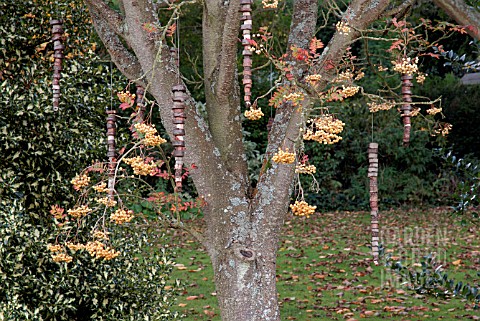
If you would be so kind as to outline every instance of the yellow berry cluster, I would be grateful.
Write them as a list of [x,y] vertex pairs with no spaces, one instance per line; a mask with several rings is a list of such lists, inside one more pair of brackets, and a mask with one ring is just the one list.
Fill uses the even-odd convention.
[[97,192],[101,193],[102,192],[107,192],[108,190],[107,186],[106,188],[106,184],[107,183],[103,182],[98,184],[94,186],[93,185],[93,189]]
[[279,148],[277,153],[275,153],[272,159],[275,162],[281,164],[290,164],[294,163],[295,159],[295,153],[290,153],[288,148],[284,151]]
[[85,249],[89,252],[90,255],[95,257],[96,259],[100,259],[102,258],[106,260],[110,260],[116,257],[121,253],[117,251],[110,247],[106,247],[102,242],[96,241],[92,241],[94,242],[89,242],[85,245]]
[[152,172],[157,168],[156,164],[152,161],[149,162],[151,163],[145,163],[145,162],[141,157],[137,156],[136,157],[128,158],[124,158],[123,161],[127,164],[131,166],[133,170],[135,175],[152,175]]
[[305,80],[310,83],[313,84],[314,84],[319,81],[323,77],[319,74],[311,74],[313,75],[309,75],[305,77]]
[[389,102],[378,103],[374,102],[367,103],[368,107],[369,105],[369,111],[373,113],[375,112],[387,110],[391,109],[394,105],[393,103]]
[[444,136],[448,135],[451,129],[452,129],[452,125],[448,123],[440,123],[439,126],[439,128],[434,131],[436,134],[440,134],[440,135]]
[[410,113],[410,116],[413,117],[417,116],[420,113],[421,109],[422,108],[413,108]]
[[378,71],[383,72],[383,71],[387,71],[390,69],[387,67],[385,67],[381,65],[378,66]]
[[288,101],[291,101],[294,106],[295,106],[299,103],[298,102],[304,99],[304,97],[302,93],[295,92],[291,93],[290,93],[286,95],[285,94],[283,98]]
[[274,1],[266,0],[262,0],[262,2],[263,8],[268,9],[274,9],[278,7],[278,0],[272,0]]
[[354,75],[349,69],[347,70],[342,72],[338,74],[334,81],[334,82],[338,82],[349,81],[354,77]]
[[264,116],[263,112],[259,109],[251,107],[248,111],[247,109],[244,114],[247,119],[252,120],[257,120]]
[[124,223],[129,222],[134,218],[134,214],[132,210],[117,209],[114,213],[112,213],[110,217],[110,221],[114,221],[115,223],[120,225]]
[[431,107],[430,109],[426,110],[426,112],[430,115],[434,115],[441,112],[442,110],[442,108]]
[[331,115],[325,115],[307,121],[308,127],[303,135],[303,140],[311,140],[316,141],[320,143],[327,144],[332,144],[336,143],[342,139],[338,134],[343,131],[344,123],[340,120],[335,118]]
[[75,251],[81,250],[85,249],[85,245],[80,243],[75,243],[67,242],[66,245],[70,250]]
[[98,197],[97,202],[106,206],[107,207],[114,207],[117,203],[113,198],[106,196],[108,197],[99,198]]
[[79,190],[84,187],[88,186],[90,182],[90,177],[89,177],[85,174],[81,174],[83,175],[78,175],[74,177],[71,181],[71,183],[74,187],[74,189]]
[[296,166],[295,172],[301,174],[312,174],[316,173],[316,167],[313,165],[301,164]]
[[80,218],[87,215],[91,210],[88,206],[84,205],[81,206],[76,208],[68,210],[68,214],[74,218]]
[[428,75],[428,74],[423,73],[419,73],[416,78],[417,83],[422,84],[423,84],[423,83]]
[[342,21],[338,21],[336,25],[336,28],[339,33],[339,34],[343,34],[346,35],[350,33],[351,29],[346,22]]
[[345,98],[347,98],[355,95],[359,91],[360,87],[358,86],[346,86],[348,87],[342,86],[343,88],[341,91],[341,95]]
[[117,95],[120,101],[120,102],[125,103],[132,103],[134,100],[136,96],[135,94],[132,94],[128,91],[123,92],[122,90],[122,92],[118,92]]
[[394,66],[394,71],[396,71],[402,74],[413,75],[413,74],[418,72],[418,57],[412,59],[409,57],[405,58],[402,58],[402,60],[397,62],[393,61],[391,62]]
[[303,201],[295,201],[295,203],[290,205],[291,210],[294,215],[299,216],[306,216],[307,218],[315,212],[316,206],[310,206],[307,202]]
[[166,142],[166,140],[161,137],[157,135],[157,131],[155,127],[153,125],[149,125],[144,123],[138,123],[134,125],[136,131],[144,135],[145,136],[143,140],[144,144],[147,146],[157,146]]
[[55,253],[56,252],[62,251],[63,249],[63,247],[62,246],[57,244],[53,245],[54,244],[48,244],[47,247],[47,249],[51,252]]
[[64,262],[69,263],[74,259],[71,256],[65,253],[58,253],[60,254],[52,255],[53,262],[59,263]]
[[96,230],[96,231],[93,232],[93,237],[96,239],[107,240],[109,239],[108,234],[108,232],[105,232]]
[[362,72],[360,72],[356,75],[355,80],[357,80],[357,81],[362,79],[363,77],[364,79],[365,73],[361,71]]

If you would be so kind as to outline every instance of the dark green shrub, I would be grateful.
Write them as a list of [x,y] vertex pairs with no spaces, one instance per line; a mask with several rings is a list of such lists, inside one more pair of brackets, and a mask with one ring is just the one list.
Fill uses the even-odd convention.
[[[51,254],[46,248],[48,241],[52,242],[52,231],[43,226],[35,225],[18,200],[7,201],[4,199],[0,205],[0,283],[0,320],[159,320],[172,320],[177,316],[168,309],[173,304],[176,285],[172,283],[167,288],[168,276],[173,266],[170,250],[163,248],[145,252],[145,248],[154,248],[145,232],[133,228],[122,227],[112,231],[115,248],[123,253],[111,261],[93,260],[88,253],[76,253],[71,263],[56,264],[52,261]],[[162,242],[160,237],[156,242]]]
[[[51,6],[47,2],[29,0],[25,1],[0,1],[0,153],[1,157],[0,166],[1,179],[8,184],[9,188],[15,188],[30,214],[44,218],[54,200],[71,201],[69,181],[78,171],[95,159],[104,157],[105,149],[103,142],[105,127],[104,110],[109,104],[111,91],[107,90],[111,75],[95,55],[91,29],[88,15],[81,1],[60,1]],[[55,113],[52,108],[52,92],[51,87],[53,71],[51,33],[49,21],[53,17],[65,18],[64,28],[68,36],[65,42],[66,47],[61,84],[60,110]],[[0,191],[0,197],[8,192],[3,187]]]
[[430,255],[424,257],[420,263],[422,268],[416,269],[403,265],[401,261],[393,262],[388,258],[386,263],[390,268],[392,272],[396,274],[401,282],[407,286],[407,288],[418,294],[432,296],[438,298],[446,298],[457,297],[464,298],[473,303],[476,309],[480,303],[480,288],[477,286],[472,286],[461,281],[457,282],[449,278],[447,273],[443,271],[442,266],[436,263],[433,257]]
[[320,185],[320,192],[309,194],[307,198],[309,203],[317,205],[319,209],[327,210],[340,209],[367,209],[369,205],[367,170],[368,166],[367,151],[368,143],[372,141],[372,128],[373,130],[373,141],[379,143],[379,163],[380,167],[378,180],[379,186],[380,207],[387,208],[392,206],[411,205],[417,206],[435,203],[436,195],[433,186],[436,176],[439,159],[435,159],[431,147],[431,140],[427,132],[420,130],[421,125],[414,120],[412,126],[411,145],[407,148],[401,146],[403,129],[397,110],[375,113],[372,126],[372,116],[368,111],[366,104],[360,100],[350,101],[350,105],[339,108],[336,114],[338,118],[345,122],[344,130],[341,135],[343,139],[336,145],[323,145],[313,142],[306,142],[305,150],[310,160],[317,168],[316,178]]

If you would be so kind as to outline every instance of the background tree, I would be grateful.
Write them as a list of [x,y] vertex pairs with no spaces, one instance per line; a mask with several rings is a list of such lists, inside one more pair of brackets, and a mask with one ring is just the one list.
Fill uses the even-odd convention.
[[[190,172],[199,194],[208,203],[204,209],[206,230],[199,238],[208,251],[213,265],[220,307],[223,320],[279,320],[279,316],[275,283],[275,265],[278,235],[283,222],[291,195],[295,164],[283,164],[274,160],[274,154],[280,149],[297,150],[301,140],[300,130],[305,126],[305,119],[313,107],[308,96],[296,103],[282,101],[278,106],[269,135],[262,166],[256,186],[251,186],[245,154],[241,117],[241,96],[237,74],[238,39],[241,20],[241,0],[226,1],[207,0],[202,3],[203,11],[202,29],[203,75],[205,102],[205,111],[201,112],[191,95],[187,100],[186,145],[186,161],[196,167]],[[119,70],[129,79],[146,88],[158,105],[163,125],[173,138],[171,89],[181,81],[175,58],[166,44],[165,35],[171,23],[164,27],[156,14],[164,5],[150,1],[118,1],[118,12],[100,0],[86,0],[95,28]],[[314,64],[310,65],[298,58],[302,51],[307,51],[316,32],[319,4],[312,0],[295,0],[283,65],[289,81],[302,85],[306,75],[319,75],[316,89],[321,90],[335,77],[336,66],[340,65],[349,47],[369,25],[386,14],[395,15],[409,6],[410,2],[392,4],[388,1],[353,0],[342,12],[336,31]],[[175,17],[186,2],[170,5]],[[333,3],[327,3],[324,9],[328,10]]]

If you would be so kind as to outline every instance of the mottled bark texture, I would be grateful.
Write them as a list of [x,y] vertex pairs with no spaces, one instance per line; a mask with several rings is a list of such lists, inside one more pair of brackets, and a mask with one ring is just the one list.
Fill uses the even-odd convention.
[[[281,228],[288,208],[294,174],[294,165],[280,165],[269,161],[272,155],[280,146],[292,150],[299,142],[304,116],[300,109],[307,112],[310,108],[308,98],[298,107],[288,103],[277,109],[269,136],[269,142],[265,155],[265,165],[262,169],[255,193],[247,193],[249,186],[246,159],[242,142],[241,103],[240,89],[237,77],[237,58],[241,19],[240,0],[204,0],[203,5],[203,38],[204,85],[206,100],[206,117],[201,116],[188,92],[185,104],[185,163],[197,165],[191,174],[199,195],[205,198],[207,205],[204,209],[206,228],[201,239],[211,258],[222,317],[224,321],[280,320],[275,280],[277,247]],[[89,8],[95,28],[111,55],[112,59],[122,73],[154,96],[159,106],[163,124],[173,138],[174,133],[171,92],[173,86],[178,85],[178,68],[169,48],[163,45],[160,33],[149,33],[141,27],[145,23],[158,23],[151,0],[120,0],[122,14],[112,10],[100,0],[85,0]],[[318,4],[316,0],[295,0],[288,47],[292,46],[307,49],[310,39],[314,37],[317,20]],[[314,70],[306,70],[307,66],[292,59],[289,63],[293,66],[292,74],[300,79],[309,72],[319,73],[327,80],[332,70],[323,66],[338,64],[347,47],[361,34],[355,30],[347,35],[334,34]],[[388,0],[353,0],[342,18],[354,29],[363,29],[378,18],[388,5]]]

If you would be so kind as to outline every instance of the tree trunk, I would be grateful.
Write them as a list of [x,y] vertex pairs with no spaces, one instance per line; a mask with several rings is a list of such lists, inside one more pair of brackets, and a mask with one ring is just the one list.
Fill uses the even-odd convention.
[[219,304],[223,321],[227,321],[262,320],[266,321],[275,320],[280,320],[280,316],[277,299],[276,279],[276,268],[277,238],[273,234],[267,243],[261,244],[257,244],[251,249],[235,244],[220,252],[216,252],[212,259],[215,276],[215,280]]

